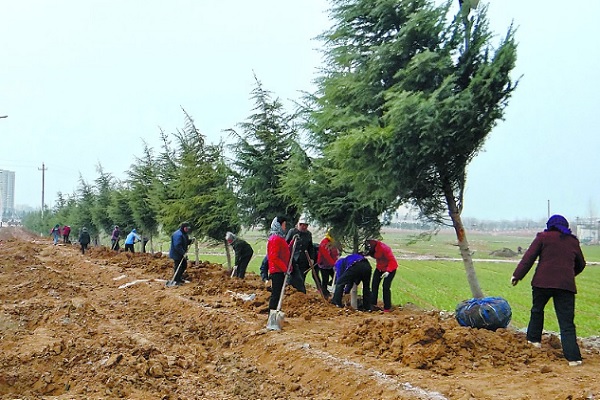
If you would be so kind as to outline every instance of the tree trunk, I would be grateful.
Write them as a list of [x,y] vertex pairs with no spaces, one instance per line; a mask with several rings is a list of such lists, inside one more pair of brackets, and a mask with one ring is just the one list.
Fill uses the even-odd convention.
[[227,240],[224,240],[225,245],[226,255],[228,270],[231,271],[232,267],[233,269],[231,258],[231,254],[230,247],[228,244]]
[[483,298],[484,296],[478,281],[473,263],[472,255],[469,246],[461,216],[461,211],[458,209],[453,192],[449,185],[444,188],[444,192],[449,212],[456,235],[461,256],[463,260],[468,282],[470,287],[473,298]]

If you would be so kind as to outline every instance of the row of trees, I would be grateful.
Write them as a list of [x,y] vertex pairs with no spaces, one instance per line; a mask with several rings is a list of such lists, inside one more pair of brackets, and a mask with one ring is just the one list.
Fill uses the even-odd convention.
[[171,136],[161,132],[163,147],[157,153],[145,144],[142,156],[131,166],[126,181],[118,181],[98,167],[99,178],[91,185],[81,179],[77,193],[58,200],[47,225],[64,220],[87,226],[94,233],[108,232],[114,223],[129,227],[136,226],[151,235],[175,229],[182,220],[190,221],[199,234],[222,242],[226,230],[238,231],[241,226],[267,229],[274,215],[284,214],[295,220],[302,211],[321,225],[333,228],[334,234],[356,251],[364,237],[377,235],[383,222],[381,216],[403,203],[411,203],[429,220],[453,225],[474,297],[483,297],[476,278],[461,217],[467,165],[480,150],[487,135],[501,117],[516,83],[509,77],[517,56],[512,26],[494,49],[484,6],[473,12],[473,2],[461,0],[459,10],[451,1],[438,6],[431,0],[331,0],[332,29],[320,36],[325,46],[326,62],[317,81],[317,92],[306,93],[293,115],[285,112],[281,102],[264,89],[258,78],[252,96],[256,104],[251,116],[237,128],[226,131],[234,143],[208,144],[185,110],[185,127]]

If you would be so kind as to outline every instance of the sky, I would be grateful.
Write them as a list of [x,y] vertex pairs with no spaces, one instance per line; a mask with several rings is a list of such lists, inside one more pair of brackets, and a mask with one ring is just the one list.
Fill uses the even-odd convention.
[[[314,38],[331,27],[326,0],[283,1],[279,0],[54,0],[0,1],[0,116],[9,116],[0,120],[0,168],[16,172],[15,203],[40,208],[42,200],[52,208],[59,192],[67,195],[76,192],[80,179],[91,184],[98,176],[98,167],[120,179],[142,153],[144,143],[159,151],[161,129],[170,134],[183,127],[185,108],[210,143],[228,139],[223,130],[234,128],[252,114],[251,90],[255,87],[254,75],[291,110],[303,91],[314,91],[314,81],[323,62],[322,43]],[[506,109],[504,120],[499,122],[468,169],[463,216],[488,220],[542,219],[557,212],[569,218],[600,216],[599,137],[600,50],[596,19],[600,12],[600,1],[584,0],[568,7],[556,0],[505,0],[489,3],[488,15],[494,36],[492,43],[498,43],[512,22],[517,27],[518,57],[513,77],[521,80]]]

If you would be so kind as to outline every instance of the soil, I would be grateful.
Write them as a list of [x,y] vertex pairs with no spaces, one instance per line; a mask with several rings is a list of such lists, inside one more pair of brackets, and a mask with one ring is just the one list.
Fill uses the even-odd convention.
[[596,378],[600,365],[600,352],[592,339],[581,341],[584,364],[571,368],[563,358],[558,337],[546,334],[541,349],[528,346],[523,333],[511,328],[492,331],[460,327],[451,313],[419,309],[409,304],[395,307],[391,313],[376,312],[368,313],[329,305],[311,287],[306,295],[289,288],[284,299],[285,318],[282,331],[267,331],[266,326],[270,293],[257,276],[249,273],[245,280],[231,279],[224,266],[202,262],[188,269],[189,284],[170,288],[164,284],[173,274],[172,261],[161,255],[118,253],[103,247],[92,248],[83,256],[76,245],[53,245],[49,239],[32,236],[19,228],[1,228],[0,233],[0,399],[344,399],[600,399],[600,381]]

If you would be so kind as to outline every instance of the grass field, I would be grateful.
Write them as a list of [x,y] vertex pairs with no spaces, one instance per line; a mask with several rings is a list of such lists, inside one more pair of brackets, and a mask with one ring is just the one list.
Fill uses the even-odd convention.
[[[428,241],[418,241],[413,244],[407,244],[415,233],[388,230],[384,232],[383,240],[391,246],[395,254],[399,259],[399,269],[392,286],[392,301],[396,306],[410,302],[422,308],[453,311],[458,303],[472,297],[453,231],[442,231]],[[473,253],[474,263],[479,281],[485,296],[499,296],[505,298],[512,307],[512,325],[517,328],[526,327],[529,317],[529,311],[531,304],[531,289],[530,282],[533,275],[533,270],[515,287],[509,285],[513,270],[520,259],[520,255],[512,257],[499,257],[491,255],[492,251],[506,248],[516,251],[519,246],[526,249],[535,236],[535,232],[501,233],[493,233],[467,232],[470,249]],[[576,300],[576,316],[577,334],[584,337],[600,335],[600,321],[598,317],[600,284],[600,246],[581,246],[589,266],[577,279],[578,293]],[[249,232],[243,235],[256,251],[247,271],[258,273],[265,250],[266,242],[263,235],[257,232]],[[226,264],[223,248],[214,248],[207,251],[213,254],[202,254],[201,259]],[[551,331],[559,331],[552,303],[546,307],[546,318],[545,329]],[[316,243],[321,237],[318,233],[312,232]],[[429,257],[420,261],[419,257]],[[307,282],[312,283],[310,275]]]

